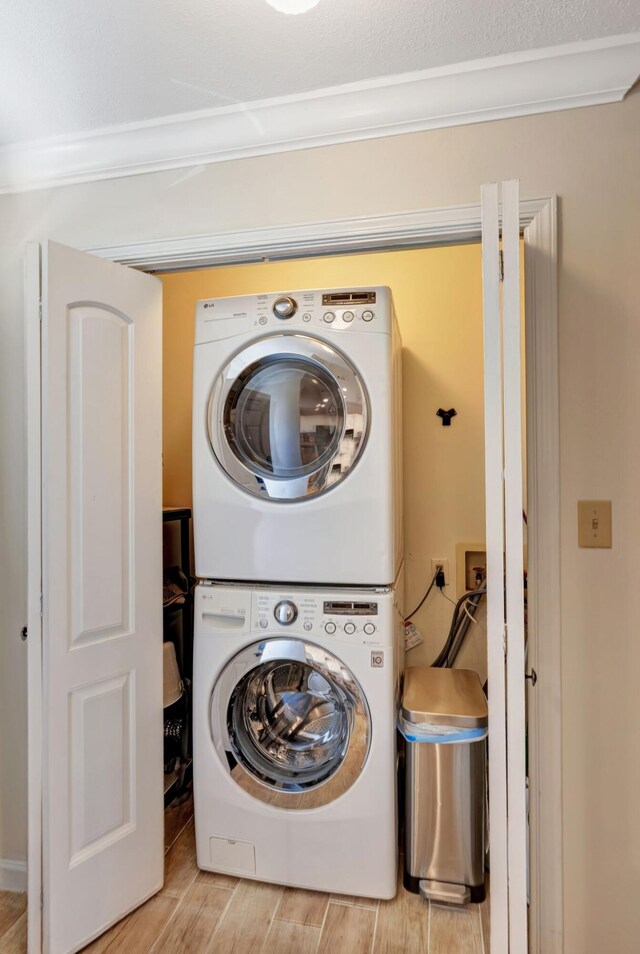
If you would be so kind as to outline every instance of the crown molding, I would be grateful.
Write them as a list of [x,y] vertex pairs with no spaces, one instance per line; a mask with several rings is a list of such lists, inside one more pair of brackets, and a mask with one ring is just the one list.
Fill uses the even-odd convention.
[[0,149],[0,194],[113,178],[394,135],[620,101],[635,82],[640,71],[640,32],[506,55],[287,96],[101,129],[94,132],[8,146]]

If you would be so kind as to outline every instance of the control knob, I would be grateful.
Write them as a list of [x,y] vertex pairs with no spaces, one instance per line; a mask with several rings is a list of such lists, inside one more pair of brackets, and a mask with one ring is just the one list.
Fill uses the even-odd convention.
[[273,305],[273,311],[276,316],[281,319],[287,319],[293,316],[297,310],[297,302],[291,297],[285,296],[277,299],[276,300]]
[[350,635],[352,635],[356,630],[356,626],[351,622],[347,622],[344,626],[344,630],[345,634]]
[[282,600],[275,605],[274,612],[274,616],[277,622],[283,625],[291,625],[297,618],[298,614],[298,610],[296,606],[292,601],[286,600]]

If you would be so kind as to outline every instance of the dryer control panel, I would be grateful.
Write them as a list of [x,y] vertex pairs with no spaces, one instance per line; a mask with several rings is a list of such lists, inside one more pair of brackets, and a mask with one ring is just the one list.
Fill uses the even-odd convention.
[[286,330],[322,332],[331,335],[336,332],[390,333],[392,321],[391,291],[386,285],[377,287],[325,290],[303,290],[203,300],[196,303],[196,326],[195,343],[200,344],[252,331],[279,332]]

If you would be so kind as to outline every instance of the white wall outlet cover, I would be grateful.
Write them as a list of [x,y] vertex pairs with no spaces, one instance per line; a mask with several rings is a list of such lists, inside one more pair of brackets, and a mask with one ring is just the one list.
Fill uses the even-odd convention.
[[448,558],[432,557],[431,560],[431,580],[434,577],[439,567],[441,567],[444,573],[445,579],[445,585],[449,585],[450,581],[449,564]]

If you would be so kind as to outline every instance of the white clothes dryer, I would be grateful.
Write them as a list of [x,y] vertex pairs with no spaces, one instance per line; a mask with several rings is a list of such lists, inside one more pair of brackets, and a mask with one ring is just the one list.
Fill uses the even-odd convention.
[[314,890],[390,899],[395,895],[397,874],[396,709],[402,653],[403,624],[401,608],[393,591],[261,587],[202,584],[195,590],[194,692],[194,788],[197,861],[200,868]]
[[209,579],[343,585],[393,585],[402,560],[401,404],[401,344],[389,287],[328,291],[316,290],[199,301],[196,306],[193,412],[193,504],[196,575]]

